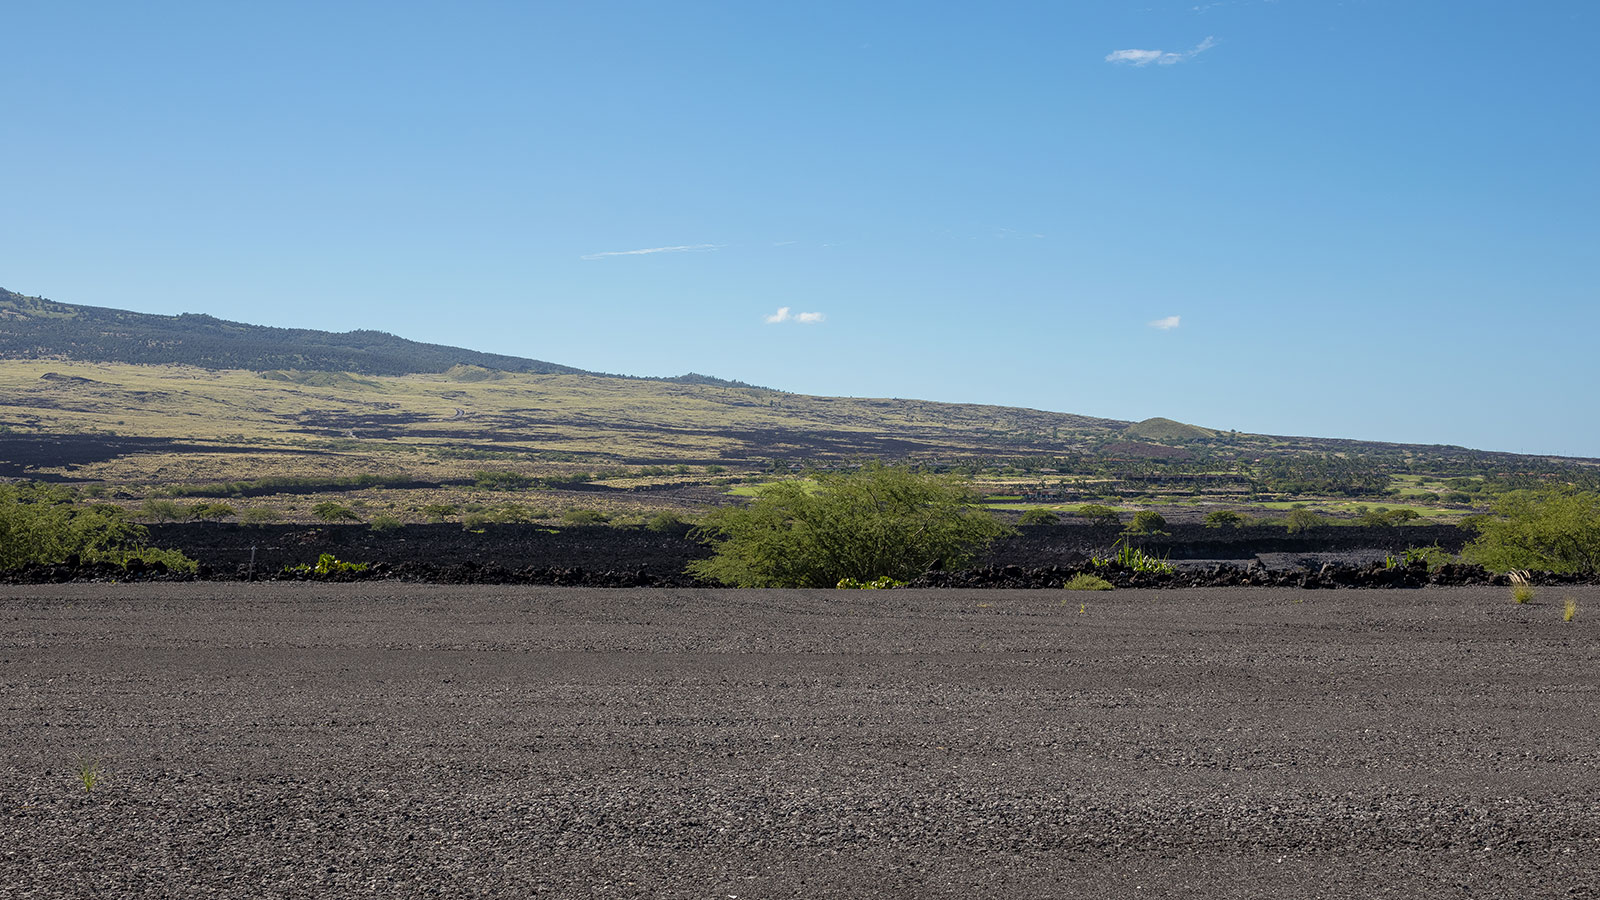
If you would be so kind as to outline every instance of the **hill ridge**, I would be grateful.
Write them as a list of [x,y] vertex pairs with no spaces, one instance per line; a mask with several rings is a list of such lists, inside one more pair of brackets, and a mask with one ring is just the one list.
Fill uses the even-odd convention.
[[78,361],[151,365],[188,364],[207,368],[258,371],[309,371],[377,375],[435,374],[461,365],[525,374],[568,374],[735,387],[755,386],[691,372],[677,376],[635,376],[591,371],[541,360],[410,340],[384,331],[363,328],[345,332],[257,325],[232,321],[201,313],[183,313],[173,316],[59,302],[0,289],[0,359],[66,358]]

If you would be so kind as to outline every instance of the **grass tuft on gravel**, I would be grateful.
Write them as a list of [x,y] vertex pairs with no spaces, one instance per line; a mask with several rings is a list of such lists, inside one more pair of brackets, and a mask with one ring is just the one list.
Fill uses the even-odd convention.
[[1107,580],[1098,576],[1084,573],[1073,576],[1063,585],[1064,589],[1074,591],[1108,591],[1113,589],[1114,585]]

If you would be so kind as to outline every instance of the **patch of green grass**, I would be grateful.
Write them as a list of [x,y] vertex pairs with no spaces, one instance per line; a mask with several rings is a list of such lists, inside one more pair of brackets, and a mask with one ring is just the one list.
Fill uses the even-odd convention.
[[1078,591],[1106,591],[1114,589],[1114,585],[1103,577],[1085,573],[1074,576],[1063,585],[1065,590]]

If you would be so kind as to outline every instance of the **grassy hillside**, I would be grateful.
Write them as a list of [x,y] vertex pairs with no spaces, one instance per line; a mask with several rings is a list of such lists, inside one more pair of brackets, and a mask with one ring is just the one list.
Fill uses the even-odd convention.
[[1073,510],[1084,501],[1194,507],[1249,504],[1262,511],[1304,500],[1332,514],[1354,513],[1365,503],[1403,501],[1434,517],[1464,516],[1493,491],[1517,486],[1597,481],[1596,463],[1439,447],[1220,432],[1159,417],[1135,423],[1014,407],[796,395],[697,375],[671,379],[629,378],[415,342],[367,331],[346,334],[263,328],[196,316],[163,317],[61,304],[0,292],[0,477],[69,481],[130,505],[165,496],[264,497],[289,516],[304,516],[326,495],[415,518],[421,510],[455,504],[510,508],[532,502],[628,509],[693,507],[726,499],[730,480],[757,480],[866,460],[909,461],[976,476],[998,506]]

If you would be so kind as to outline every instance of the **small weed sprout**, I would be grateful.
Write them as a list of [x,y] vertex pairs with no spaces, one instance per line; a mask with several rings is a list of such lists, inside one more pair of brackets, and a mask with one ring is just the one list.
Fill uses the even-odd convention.
[[1529,603],[1534,598],[1534,592],[1531,581],[1531,574],[1525,570],[1511,570],[1507,575],[1512,584],[1512,598],[1514,603],[1521,605]]
[[1568,596],[1564,601],[1563,621],[1568,622],[1572,622],[1578,612],[1578,605],[1576,599]]
[[97,759],[81,759],[78,764],[78,775],[86,793],[92,792],[96,786],[104,780],[103,764]]

